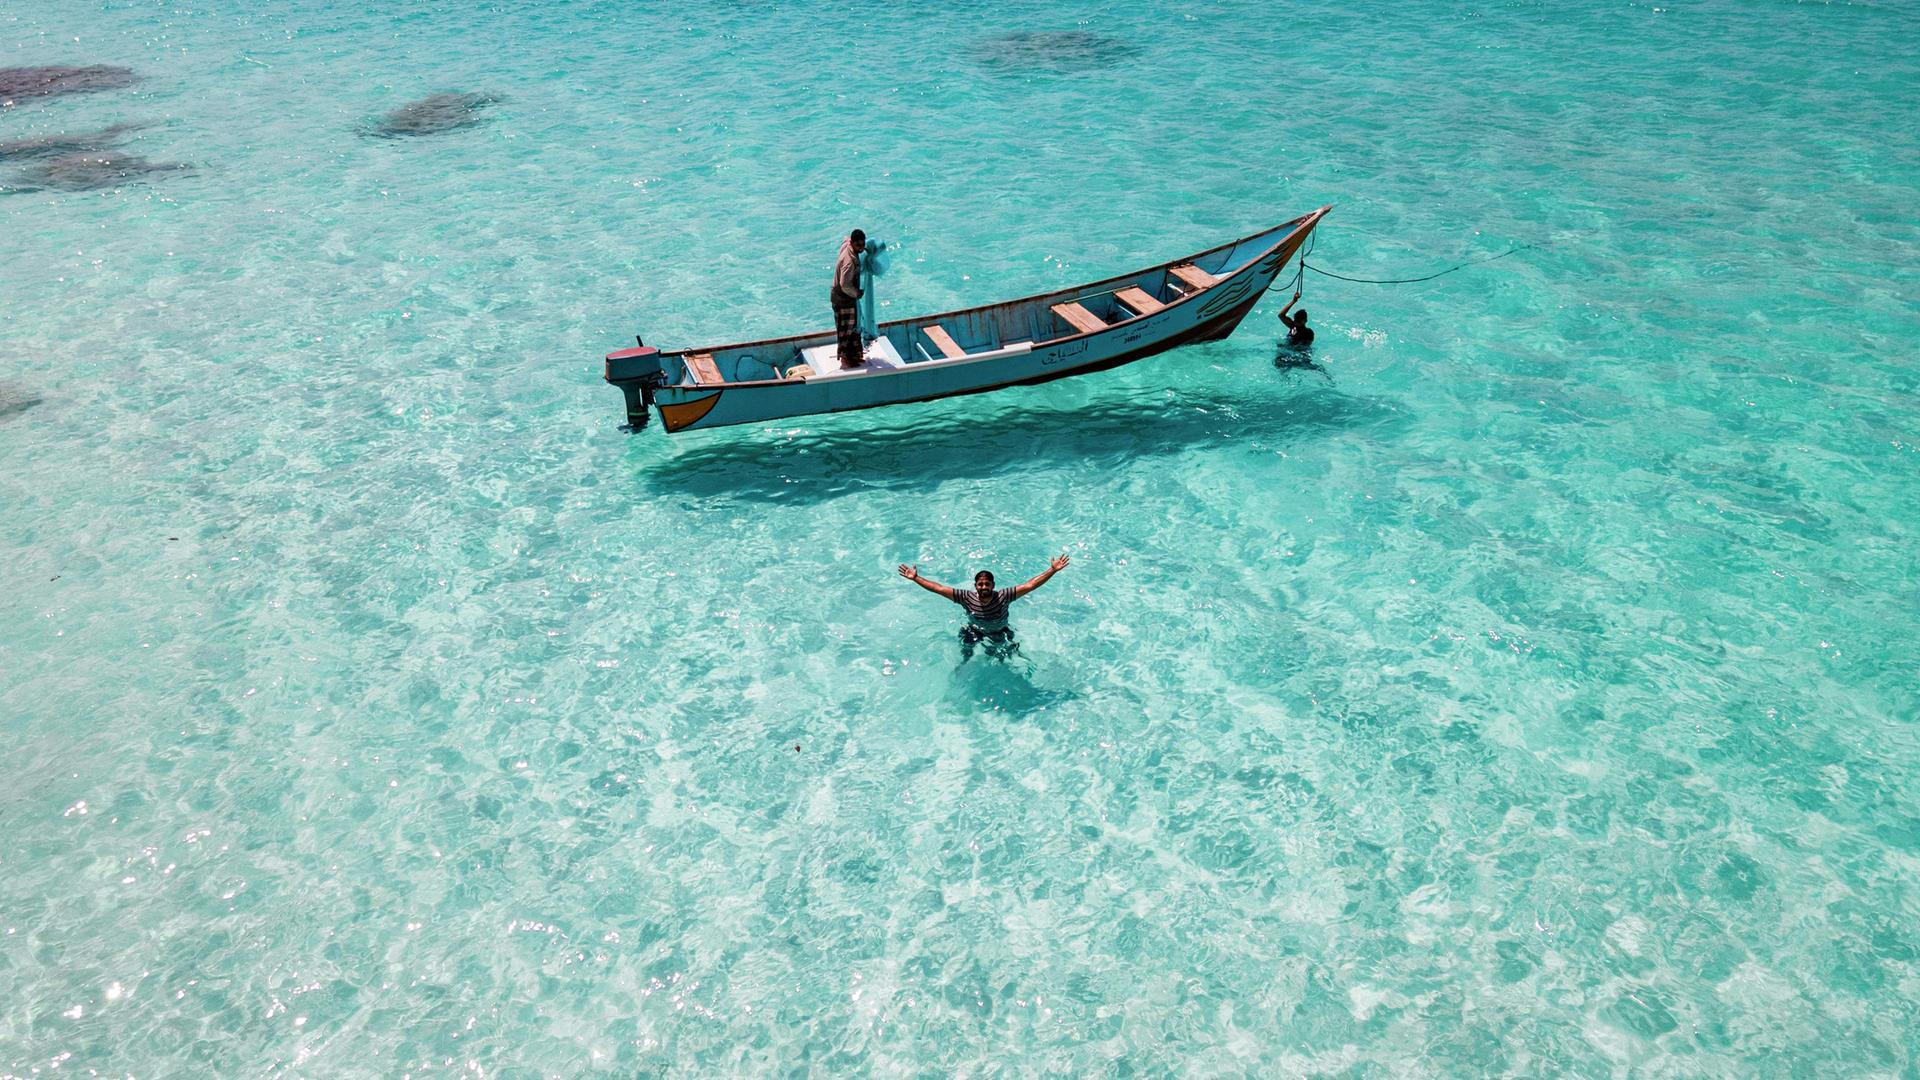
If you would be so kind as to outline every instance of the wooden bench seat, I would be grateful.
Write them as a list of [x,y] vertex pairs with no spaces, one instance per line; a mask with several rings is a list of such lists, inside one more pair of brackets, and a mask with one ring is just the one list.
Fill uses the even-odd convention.
[[686,368],[696,384],[705,385],[716,385],[724,383],[711,354],[699,353],[690,353],[682,357]]
[[1115,291],[1116,298],[1139,316],[1147,316],[1163,309],[1165,305],[1137,287],[1128,286]]
[[966,353],[943,327],[934,323],[924,328],[923,333],[937,347],[944,358],[953,359],[964,357]]
[[1051,310],[1077,330],[1084,333],[1095,333],[1105,329],[1108,325],[1077,302],[1067,302],[1050,306]]
[[1192,290],[1197,291],[1210,287],[1219,280],[1216,276],[1192,264],[1182,264],[1171,267],[1169,272]]

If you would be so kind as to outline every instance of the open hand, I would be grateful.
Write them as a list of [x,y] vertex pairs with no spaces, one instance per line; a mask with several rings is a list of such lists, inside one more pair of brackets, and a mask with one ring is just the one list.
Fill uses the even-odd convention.
[[1051,570],[1058,571],[1066,567],[1069,563],[1069,559],[1065,552],[1051,560]]
[[901,576],[911,581],[915,581],[918,579],[917,566],[911,566],[906,564],[902,564],[898,566],[898,571]]

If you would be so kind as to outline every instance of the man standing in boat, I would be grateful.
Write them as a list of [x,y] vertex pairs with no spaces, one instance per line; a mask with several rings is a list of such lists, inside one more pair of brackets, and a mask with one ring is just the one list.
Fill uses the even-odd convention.
[[959,632],[964,662],[973,656],[975,646],[984,643],[990,656],[1004,661],[1018,650],[1018,645],[1007,622],[1008,605],[1041,586],[1070,562],[1064,553],[1051,560],[1049,568],[1023,584],[1011,589],[996,590],[994,575],[984,570],[976,572],[973,591],[962,591],[919,576],[916,566],[901,564],[898,569],[900,575],[929,591],[953,601],[967,610],[969,621]]
[[862,294],[860,286],[860,257],[865,248],[866,237],[862,229],[855,228],[843,243],[838,255],[830,297],[834,315],[840,365],[844,369],[855,369],[864,365],[864,348],[859,327],[858,302]]

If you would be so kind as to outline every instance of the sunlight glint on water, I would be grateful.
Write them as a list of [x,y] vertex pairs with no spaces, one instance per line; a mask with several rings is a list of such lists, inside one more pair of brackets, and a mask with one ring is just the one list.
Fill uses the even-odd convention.
[[[1899,6],[1693,4],[996,7],[927,14],[828,6],[196,6],[53,2],[0,19],[0,66],[124,64],[138,85],[0,108],[0,143],[135,124],[116,151],[187,166],[96,191],[48,189],[25,160],[0,160],[0,200],[0,758],[0,1073],[91,1069],[136,1075],[875,1072],[1523,1074],[1897,1075],[1918,1062],[1920,808],[1913,612],[1919,610],[1920,422],[1915,22]],[[1535,244],[1492,264],[1404,288],[1306,278],[1322,374],[1274,367],[1276,292],[1235,337],[1078,381],[912,407],[679,437],[625,433],[597,357],[640,334],[669,347],[818,328],[837,235],[857,223],[896,246],[885,318],[986,302],[1113,274],[1241,235],[1331,201],[1313,262],[1349,276],[1397,279]],[[951,583],[983,565],[1016,582],[1065,549],[1074,565],[1013,612],[1030,668],[958,663],[957,611],[892,576],[901,561]],[[380,116],[435,91],[497,96],[473,126],[410,138],[368,138]]]

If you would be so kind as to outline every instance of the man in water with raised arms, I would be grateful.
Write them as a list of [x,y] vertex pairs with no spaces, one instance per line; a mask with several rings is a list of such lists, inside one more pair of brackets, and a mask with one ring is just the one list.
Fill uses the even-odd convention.
[[900,575],[930,591],[958,603],[967,610],[969,621],[959,632],[964,662],[972,657],[976,645],[985,642],[989,655],[1002,660],[1017,650],[1017,643],[1007,622],[1008,605],[1041,586],[1070,562],[1063,553],[1052,560],[1049,568],[1025,583],[1011,589],[996,590],[994,576],[984,569],[975,574],[973,591],[958,590],[920,576],[916,566],[902,564],[898,568]]
[[855,228],[843,243],[838,254],[830,296],[835,322],[840,366],[844,369],[855,369],[864,365],[864,344],[861,340],[857,303],[861,296],[860,279],[860,255],[867,241],[863,230]]

